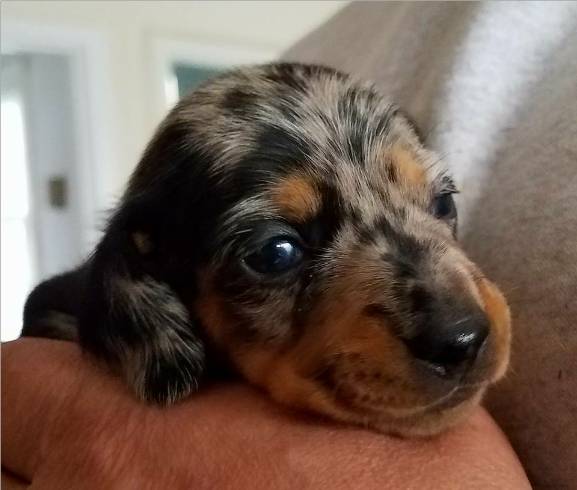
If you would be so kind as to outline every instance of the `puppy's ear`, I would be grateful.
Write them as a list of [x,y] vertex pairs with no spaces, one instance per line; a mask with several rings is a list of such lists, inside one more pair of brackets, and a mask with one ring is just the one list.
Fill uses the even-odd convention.
[[89,263],[86,292],[79,322],[79,339],[84,347],[102,357],[117,364],[134,391],[140,398],[162,404],[170,403],[186,396],[197,389],[205,368],[205,347],[198,334],[198,330],[177,293],[169,284],[158,258],[149,248],[155,245],[147,243],[149,237],[139,233],[134,228],[133,216],[146,216],[146,209],[131,202],[125,202],[110,223],[104,237],[97,247]]
[[89,350],[118,364],[126,379],[140,398],[164,404],[181,399],[197,389],[206,368],[206,351],[200,328],[183,301],[192,304],[198,266],[203,259],[206,239],[219,208],[214,203],[218,195],[208,178],[210,163],[208,156],[197,148],[195,131],[190,114],[181,112],[189,109],[192,101],[182,101],[162,122],[132,176],[119,207],[108,224],[105,234],[91,258],[78,330],[80,342]]

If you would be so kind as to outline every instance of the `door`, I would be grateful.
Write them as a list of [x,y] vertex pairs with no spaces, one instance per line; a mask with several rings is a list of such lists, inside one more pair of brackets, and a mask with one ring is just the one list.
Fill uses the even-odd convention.
[[2,145],[1,164],[2,198],[1,207],[1,324],[3,341],[17,337],[20,331],[22,309],[26,296],[36,283],[50,276],[76,266],[81,259],[81,228],[78,189],[78,171],[75,160],[76,148],[70,65],[66,55],[21,53],[1,56],[1,93],[2,113],[1,136]]

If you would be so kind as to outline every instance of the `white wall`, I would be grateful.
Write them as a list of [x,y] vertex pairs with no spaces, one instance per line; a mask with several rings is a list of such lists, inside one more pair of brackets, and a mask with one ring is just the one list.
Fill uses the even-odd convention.
[[158,95],[151,76],[155,45],[158,40],[203,43],[260,49],[279,54],[308,32],[322,23],[348,3],[332,1],[257,1],[253,2],[227,1],[212,2],[126,1],[19,1],[1,3],[3,39],[8,26],[20,25],[33,31],[47,27],[85,31],[91,31],[102,46],[102,83],[100,90],[107,92],[102,100],[99,137],[104,138],[109,149],[104,162],[98,162],[101,188],[97,196],[101,205],[110,205],[109,196],[118,195],[159,119],[158,111],[153,102]]

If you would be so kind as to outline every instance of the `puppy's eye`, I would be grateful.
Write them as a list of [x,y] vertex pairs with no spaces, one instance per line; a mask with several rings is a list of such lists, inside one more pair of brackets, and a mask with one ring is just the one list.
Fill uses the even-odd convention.
[[456,215],[456,208],[453,197],[451,193],[444,193],[438,195],[433,199],[432,208],[432,212],[437,218],[446,220],[454,218]]
[[300,245],[295,241],[286,237],[277,237],[271,239],[267,242],[258,250],[245,258],[245,262],[250,268],[259,273],[264,274],[279,274],[294,268],[300,264],[303,258],[303,251]]

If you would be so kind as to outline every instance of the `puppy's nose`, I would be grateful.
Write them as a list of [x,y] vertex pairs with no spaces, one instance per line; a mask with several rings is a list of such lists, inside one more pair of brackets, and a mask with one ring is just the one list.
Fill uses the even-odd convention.
[[405,343],[414,357],[426,361],[438,367],[439,374],[450,374],[463,365],[472,363],[475,359],[489,332],[489,322],[484,314],[475,314],[452,323],[435,326],[429,325],[423,328],[421,332],[411,339],[405,339]]

